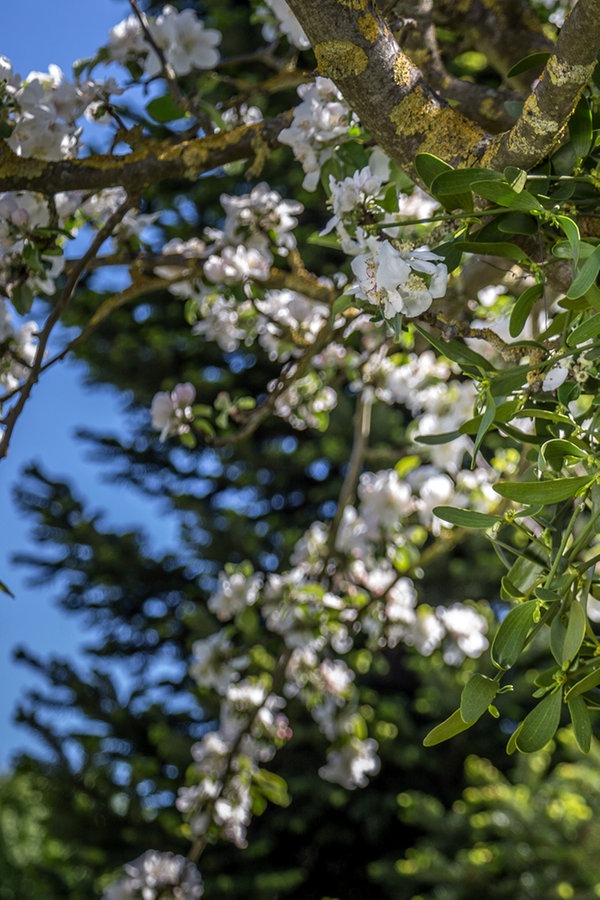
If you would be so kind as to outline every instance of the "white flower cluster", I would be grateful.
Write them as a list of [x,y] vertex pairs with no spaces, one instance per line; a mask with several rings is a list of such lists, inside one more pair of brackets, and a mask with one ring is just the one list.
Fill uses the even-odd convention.
[[[464,422],[473,417],[476,392],[472,382],[451,378],[452,372],[447,363],[436,358],[432,351],[426,351],[420,354],[411,354],[405,358],[386,358],[373,364],[369,359],[362,371],[363,383],[375,383],[375,393],[378,399],[388,404],[400,404],[410,411],[412,422],[409,435],[416,444],[421,454],[425,453],[437,467],[454,475],[460,471],[465,454],[473,445],[465,434],[443,443],[426,446],[419,443],[419,437],[424,436],[455,433]],[[493,503],[493,493],[488,490],[489,503]],[[490,482],[493,473],[488,473]]]
[[[215,29],[207,29],[192,9],[179,11],[170,5],[166,5],[159,16],[149,21],[148,30],[154,42],[162,52],[166,61],[177,75],[186,75],[195,69],[213,69],[221,58],[217,48],[221,40],[221,33]],[[108,47],[109,60],[125,65],[135,62],[141,65],[145,76],[152,78],[162,73],[162,63],[136,16],[132,14],[110,31]]]
[[258,20],[263,22],[262,35],[269,42],[276,40],[282,33],[286,36],[290,44],[301,50],[310,48],[310,42],[296,17],[292,12],[285,0],[264,0],[265,5],[258,7],[256,13]]
[[350,265],[357,280],[355,295],[380,307],[385,317],[392,320],[396,315],[417,316],[428,310],[434,299],[443,297],[446,292],[448,274],[447,267],[441,257],[426,248],[402,250],[388,241],[370,237],[367,241],[368,252],[356,257]]
[[[192,749],[195,773],[199,783],[180,790],[177,802],[177,808],[187,816],[192,833],[202,836],[215,827],[221,837],[243,848],[246,844],[246,831],[251,818],[251,789],[254,781],[258,779],[261,765],[271,760],[277,748],[286,742],[292,735],[286,716],[281,712],[286,703],[283,699],[269,692],[258,681],[250,679],[231,681],[227,684],[213,676],[206,681],[206,657],[203,647],[194,647],[196,658],[204,656],[204,664],[191,670],[204,690],[208,684],[220,688],[221,702],[218,729],[207,733]],[[238,658],[236,668],[241,668],[244,662]]]
[[303,183],[305,189],[311,191],[316,189],[319,179],[321,169],[325,162],[333,157],[337,146],[347,140],[349,130],[356,121],[333,82],[323,77],[317,77],[314,83],[301,85],[297,90],[302,102],[294,109],[293,120],[289,128],[282,130],[279,136],[280,142],[291,146],[295,155],[306,173]]
[[160,439],[163,443],[170,434],[184,434],[189,432],[193,418],[192,405],[195,399],[196,393],[195,388],[189,383],[177,384],[171,392],[159,392],[154,396],[151,407],[152,424],[155,429],[160,431]]
[[[64,257],[56,253],[61,249],[65,239],[58,231],[47,231],[53,223],[47,201],[39,194],[22,191],[11,193],[0,193],[0,293],[11,298],[19,287],[26,285],[32,295],[40,293],[50,295],[55,291],[55,281],[64,269]],[[52,214],[55,218],[56,229],[63,228],[73,214],[79,199],[76,194],[55,194]]]
[[22,325],[15,332],[7,303],[0,297],[0,384],[10,391],[17,387],[20,381],[26,377],[35,357],[37,344],[36,339],[38,327],[35,322],[28,322]]
[[181,856],[168,852],[149,850],[140,857],[124,866],[125,877],[115,884],[107,888],[101,900],[199,900],[204,894],[201,875],[195,865]]
[[[243,340],[248,344],[257,339],[272,360],[286,360],[314,342],[330,315],[329,307],[294,290],[270,288],[259,294],[257,288],[269,278],[275,255],[284,257],[297,246],[293,232],[303,208],[299,202],[284,199],[264,182],[245,194],[220,196],[225,215],[222,229],[207,228],[202,237],[183,241],[173,238],[162,249],[163,262],[154,268],[157,275],[171,281],[169,289],[174,295],[194,301],[198,320],[193,327],[193,332],[216,342],[226,352],[234,352]],[[334,398],[327,389],[316,404],[330,409]],[[247,300],[234,291],[241,286]],[[165,259],[173,256],[173,266]]]
[[59,66],[51,65],[48,72],[32,72],[24,79],[14,73],[10,61],[5,57],[0,57],[0,97],[8,126],[13,130],[6,140],[11,149],[20,156],[54,160],[75,156],[79,148],[80,129],[78,121],[90,105],[101,97],[120,92],[112,78],[104,82],[91,81],[71,82],[67,80]]
[[370,777],[378,773],[380,766],[380,761],[377,755],[378,745],[373,738],[361,739],[353,737],[339,749],[328,751],[327,764],[319,769],[319,774],[323,779],[339,784],[348,790],[367,786]]

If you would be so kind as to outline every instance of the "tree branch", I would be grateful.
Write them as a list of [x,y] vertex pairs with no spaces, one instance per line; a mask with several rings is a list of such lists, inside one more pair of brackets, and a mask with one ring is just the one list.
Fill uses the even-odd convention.
[[477,165],[490,139],[482,128],[451,107],[430,88],[420,71],[400,48],[386,21],[372,3],[362,0],[342,4],[334,0],[290,0],[289,4],[304,28],[314,49],[319,73],[332,79],[361,120],[387,153],[412,177],[418,180],[414,164],[415,155],[422,152],[433,152],[455,166]]
[[494,138],[473,121],[452,108],[431,89],[420,71],[400,48],[388,25],[374,4],[368,0],[289,0],[289,4],[307,33],[316,55],[318,72],[334,81],[366,127],[386,152],[414,179],[418,180],[413,159],[419,153],[433,153],[456,167],[484,165],[499,169],[512,164],[528,170],[550,154],[561,138],[569,118],[594,69],[600,46],[600,0],[579,0],[563,27],[555,51],[550,58],[539,81],[525,103],[523,113],[511,130]]
[[600,47],[600,0],[578,0],[560,32],[555,51],[550,58],[540,78],[525,103],[523,111],[514,127],[495,141],[484,156],[482,164],[501,169],[509,165],[516,165],[529,170],[555,149],[582,93],[594,72]]
[[0,191],[30,190],[45,194],[77,190],[99,190],[110,187],[121,186],[136,193],[157,182],[169,179],[195,180],[203,174],[235,161],[253,158],[259,163],[268,151],[276,148],[279,132],[290,124],[290,114],[284,114],[270,120],[235,128],[230,131],[184,141],[158,140],[145,135],[131,142],[136,144],[128,155],[99,154],[77,159],[50,161],[18,157],[4,140],[0,140]]

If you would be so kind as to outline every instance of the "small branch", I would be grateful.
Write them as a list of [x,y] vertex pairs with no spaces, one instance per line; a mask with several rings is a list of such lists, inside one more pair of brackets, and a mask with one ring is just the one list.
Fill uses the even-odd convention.
[[20,389],[19,397],[15,404],[8,413],[4,421],[5,429],[0,440],[0,460],[7,455],[12,435],[17,421],[39,377],[42,367],[47,345],[53,329],[70,301],[89,260],[95,256],[104,242],[109,238],[117,225],[132,206],[132,201],[128,196],[125,201],[109,218],[90,244],[86,252],[73,268],[61,293],[42,330],[39,335],[36,353],[27,379]]

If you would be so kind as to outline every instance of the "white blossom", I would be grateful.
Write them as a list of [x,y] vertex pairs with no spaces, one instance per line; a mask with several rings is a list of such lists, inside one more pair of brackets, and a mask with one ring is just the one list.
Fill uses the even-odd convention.
[[388,240],[368,239],[369,252],[357,257],[352,261],[351,268],[357,280],[355,294],[380,306],[386,318],[392,318],[397,314],[415,317],[427,310],[435,299],[445,296],[448,272],[446,266],[438,255],[424,248],[406,251],[397,249]]
[[[167,4],[158,17],[149,20],[148,27],[150,34],[176,75],[187,75],[194,69],[213,69],[221,58],[217,47],[221,40],[221,33],[214,29],[207,29],[192,9],[178,10]],[[147,37],[137,17],[133,14],[111,30],[107,49],[111,60],[124,65],[131,61],[138,61],[143,65],[144,73],[149,79],[162,73],[162,63]]]
[[169,852],[163,853],[150,849],[140,857],[124,866],[125,878],[108,888],[103,895],[103,900],[198,900],[203,894],[202,878],[196,866],[184,857]]
[[378,773],[380,766],[380,761],[377,755],[378,745],[374,739],[368,738],[364,740],[357,738],[352,738],[340,748],[342,749],[330,751],[327,756],[327,763],[319,769],[319,775],[324,779],[338,784],[350,790],[367,785],[369,777]]
[[331,80],[319,76],[313,84],[303,84],[297,89],[302,101],[294,110],[293,121],[289,128],[283,129],[278,136],[280,142],[291,146],[296,157],[301,163],[306,174],[303,185],[306,190],[314,191],[318,183],[320,170],[325,161],[332,157],[337,145],[348,139],[348,130],[353,118],[341,95]]
[[268,41],[274,40],[278,35],[278,31],[282,32],[291,44],[299,49],[304,50],[310,48],[310,43],[298,20],[284,0],[264,0],[265,7],[259,7],[257,11],[260,18],[264,20],[262,31],[263,37]]
[[184,434],[189,432],[193,418],[192,405],[195,399],[196,393],[194,386],[189,383],[183,383],[176,386],[170,393],[164,392],[159,392],[154,396],[151,407],[152,424],[155,429],[160,431],[160,441],[164,442],[170,434]]
[[255,603],[262,585],[262,576],[258,574],[247,576],[240,572],[236,572],[230,575],[223,573],[219,574],[219,588],[208,598],[208,609],[215,614],[219,621],[227,621],[231,619],[239,612]]
[[456,603],[448,607],[438,607],[437,614],[455,645],[446,648],[443,653],[445,662],[451,665],[459,665],[465,657],[477,658],[486,650],[489,645],[485,634],[487,630],[487,622],[485,618],[470,607],[460,603]]

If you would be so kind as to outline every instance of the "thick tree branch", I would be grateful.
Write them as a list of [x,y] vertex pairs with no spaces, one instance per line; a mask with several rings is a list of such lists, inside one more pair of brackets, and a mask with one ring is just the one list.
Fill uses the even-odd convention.
[[525,103],[523,113],[512,129],[498,136],[490,135],[474,122],[446,104],[427,84],[422,73],[401,50],[387,24],[373,3],[368,0],[288,0],[306,32],[315,50],[318,72],[331,78],[385,151],[410,175],[416,178],[414,159],[418,153],[431,152],[458,168],[481,164],[500,169],[512,164],[529,169],[551,153],[560,139],[577,102],[592,74],[600,47],[600,0],[580,0],[563,26],[556,49],[537,84]]
[[[447,71],[439,49],[433,17],[434,7],[434,0],[419,0],[415,3],[408,1],[394,6],[394,14],[398,11],[410,14],[411,18],[401,20],[410,23],[402,30],[399,40],[402,48],[414,64],[419,67],[430,86],[446,100],[455,102],[459,111],[488,131],[496,133],[510,129],[514,123],[514,116],[509,115],[505,106],[506,102],[523,99],[518,92],[503,90],[453,76]],[[394,20],[389,23],[394,31]]]
[[415,156],[421,152],[433,152],[455,166],[476,165],[490,138],[482,128],[451,107],[430,88],[420,71],[400,48],[388,25],[373,3],[362,0],[343,2],[336,0],[290,0],[289,4],[305,29],[316,55],[318,72],[334,81],[365,127],[371,131],[384,150],[411,176],[417,178],[414,163]]
[[600,47],[600,0],[579,0],[565,22],[558,39],[555,51],[550,58],[540,78],[525,103],[522,114],[513,128],[496,140],[485,155],[483,164],[500,169],[510,165],[516,165],[526,169],[531,168],[552,152],[561,138],[570,117],[595,68]]
[[124,155],[100,154],[78,159],[51,161],[18,157],[4,141],[0,141],[0,191],[32,190],[45,194],[77,190],[97,190],[119,186],[137,193],[160,180],[175,179],[194,180],[203,174],[235,161],[252,158],[259,164],[276,145],[279,132],[290,124],[290,115],[283,115],[267,121],[238,127],[230,131],[177,142],[153,139],[145,135],[140,137],[131,153]]

